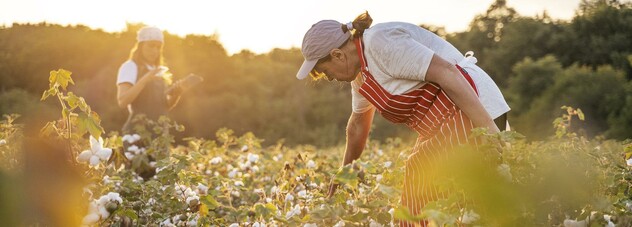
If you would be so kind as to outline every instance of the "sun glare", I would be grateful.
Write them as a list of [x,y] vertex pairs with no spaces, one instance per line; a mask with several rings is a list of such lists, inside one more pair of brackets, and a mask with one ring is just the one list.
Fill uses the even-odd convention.
[[[159,2],[146,0],[132,1],[115,0],[109,1],[91,1],[61,0],[55,1],[33,0],[14,1],[0,0],[0,24],[9,25],[13,23],[38,23],[44,21],[51,23],[67,25],[81,24],[111,32],[121,31],[126,28],[126,23],[140,23],[156,26],[173,34],[184,36],[188,34],[217,35],[229,53],[234,53],[246,48],[256,53],[264,53],[276,47],[287,48],[300,46],[304,32],[314,23],[322,19],[334,19],[343,22],[349,21],[366,9],[373,15],[374,23],[389,21],[403,21],[420,24],[444,26],[447,32],[464,31],[475,15],[483,13],[494,0],[475,0],[470,1],[448,0],[440,2],[400,0],[388,1],[369,1],[353,0],[340,2],[332,0],[310,1],[292,1],[288,0],[254,1],[239,0],[229,1],[204,1],[192,0]],[[544,10],[554,18],[569,19],[572,15],[580,0],[564,0],[552,2],[541,0],[514,0],[507,3],[523,15],[532,15],[540,13]]]

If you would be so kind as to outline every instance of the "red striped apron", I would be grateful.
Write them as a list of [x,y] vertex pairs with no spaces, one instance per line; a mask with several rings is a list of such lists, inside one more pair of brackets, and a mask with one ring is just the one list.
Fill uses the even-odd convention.
[[[364,81],[358,92],[373,104],[381,115],[386,119],[392,122],[405,124],[419,134],[413,151],[406,161],[405,179],[402,195],[402,203],[413,215],[417,215],[427,203],[447,196],[436,187],[432,178],[435,174],[432,173],[433,166],[439,165],[446,160],[441,157],[456,145],[470,143],[468,135],[473,127],[473,123],[452,101],[438,85],[429,82],[416,89],[400,95],[394,95],[385,90],[375,79],[368,70],[367,62],[364,55],[363,45],[361,39],[354,39],[362,66],[361,71]],[[476,92],[476,88],[470,76],[460,66],[456,66]],[[417,225],[426,226],[426,221],[415,223],[400,221],[400,226],[413,226]]]

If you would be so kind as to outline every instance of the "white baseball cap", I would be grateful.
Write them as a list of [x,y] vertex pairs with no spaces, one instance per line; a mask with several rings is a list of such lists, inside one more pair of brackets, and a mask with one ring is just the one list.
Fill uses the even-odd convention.
[[302,54],[305,59],[296,76],[300,80],[301,80],[307,77],[314,67],[319,59],[326,57],[333,49],[338,48],[346,42],[351,36],[351,32],[344,32],[342,29],[343,24],[334,20],[322,20],[313,25],[306,33],[302,43]]
[[164,37],[162,32],[159,28],[150,26],[147,26],[140,29],[137,34],[137,42],[150,41],[159,41],[164,43]]

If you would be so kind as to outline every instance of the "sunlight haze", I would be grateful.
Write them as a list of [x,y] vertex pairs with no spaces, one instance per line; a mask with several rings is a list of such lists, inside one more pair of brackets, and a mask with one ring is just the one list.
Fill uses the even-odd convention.
[[[256,53],[264,53],[276,47],[283,48],[300,47],[304,32],[314,23],[322,19],[333,19],[343,22],[351,21],[355,16],[367,9],[377,23],[391,21],[399,21],[440,26],[444,26],[448,32],[465,31],[473,18],[478,14],[482,14],[492,4],[493,0],[473,0],[413,1],[401,0],[379,1],[372,0],[366,1],[353,0],[345,1],[323,0],[294,1],[288,0],[254,1],[237,0],[227,1],[150,1],[146,0],[126,1],[119,0],[103,1],[88,1],[66,0],[49,1],[39,0],[0,0],[0,25],[9,26],[14,23],[35,23],[44,22],[66,25],[74,25],[81,24],[111,32],[121,31],[125,28],[126,22],[139,23],[156,26],[171,33],[183,36],[187,34],[202,34],[206,35],[217,34],[220,41],[230,55],[244,49],[248,49]],[[516,9],[520,15],[529,16],[540,14],[545,10],[552,18],[566,20],[572,18],[581,0],[508,0],[508,5]]]

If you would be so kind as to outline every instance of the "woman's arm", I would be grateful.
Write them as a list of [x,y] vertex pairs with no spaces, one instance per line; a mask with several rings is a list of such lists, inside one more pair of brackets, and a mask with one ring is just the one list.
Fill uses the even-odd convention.
[[374,115],[375,109],[371,107],[371,109],[363,113],[352,113],[347,124],[346,131],[346,147],[345,152],[344,159],[342,164],[343,166],[352,162],[360,157],[366,144]]
[[179,102],[182,92],[182,88],[177,84],[174,85],[179,87],[174,88],[175,90],[167,94],[166,93],[167,99],[168,110],[170,110],[174,108],[177,104]]
[[456,67],[440,57],[434,54],[425,77],[426,81],[437,83],[446,93],[452,100],[472,121],[475,127],[487,127],[492,134],[500,131],[489,114],[484,108],[477,96],[474,90]]
[[162,79],[162,78],[154,75],[161,69],[156,69],[152,70],[147,73],[134,85],[130,83],[124,83],[118,84],[117,91],[117,100],[120,107],[124,108],[135,100],[140,93],[144,88],[146,84],[153,80]]
[[[346,146],[342,167],[350,163],[359,158],[362,153],[369,135],[370,130],[372,122],[374,116],[375,108],[371,108],[371,109],[362,113],[352,113],[347,124],[346,131]],[[330,184],[328,195],[330,197],[334,194],[338,185],[334,183],[334,177]]]

